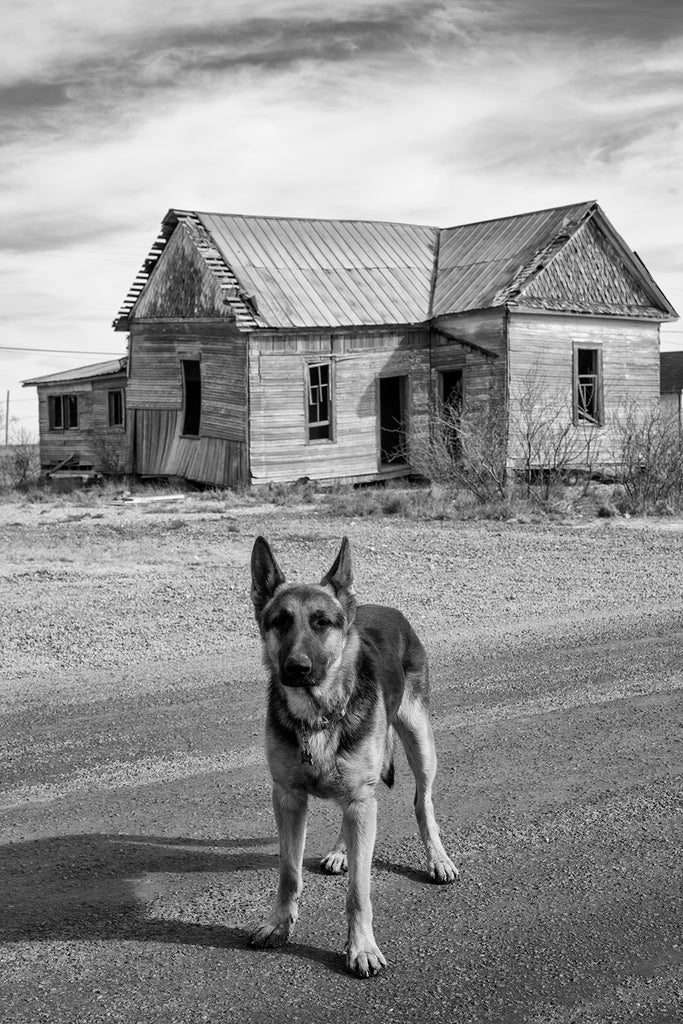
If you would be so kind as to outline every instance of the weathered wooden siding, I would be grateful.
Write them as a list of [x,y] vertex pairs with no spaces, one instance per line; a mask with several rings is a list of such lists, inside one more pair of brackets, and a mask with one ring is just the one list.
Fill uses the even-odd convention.
[[[247,453],[247,411],[246,340],[231,323],[217,320],[137,319],[132,322],[129,352],[128,409],[136,415],[135,436],[135,472],[149,476],[180,476],[195,481],[229,487],[248,482]],[[198,360],[201,365],[201,417],[198,437],[182,437],[183,417],[182,360]]]
[[245,442],[206,436],[195,437],[182,437],[182,410],[137,410],[131,414],[135,416],[135,472],[142,476],[180,477],[191,481],[225,487],[236,486],[248,482],[247,446]]
[[600,462],[614,462],[616,447],[614,419],[628,404],[635,403],[642,407],[655,406],[659,399],[659,324],[600,317],[530,314],[510,312],[508,323],[509,347],[510,438],[510,458],[516,457],[514,419],[521,397],[532,388],[538,392],[540,405],[566,409],[567,418],[572,419],[574,347],[598,346],[602,352],[604,425],[597,427],[578,425],[573,430],[578,445],[590,435]]
[[450,340],[442,335],[435,333],[432,339],[432,386],[434,395],[438,394],[438,372],[461,369],[463,373],[463,409],[467,410],[471,404],[488,401],[494,394],[498,401],[504,401],[506,388],[506,323],[504,310],[497,309],[439,318],[435,325],[440,330],[486,350],[488,357],[476,349]]
[[202,413],[200,435],[245,442],[247,429],[246,359],[246,340],[235,328],[221,322],[194,320],[190,322],[174,320],[136,321],[131,330],[128,394],[128,404],[131,409],[181,410],[183,404],[182,363],[184,359],[199,360],[201,364],[202,392]]
[[[253,483],[292,481],[304,477],[315,479],[371,479],[380,476],[379,455],[377,381],[379,376],[408,376],[407,442],[409,449],[411,430],[426,426],[429,403],[429,333],[425,330],[399,330],[383,331],[279,335],[267,334],[251,336],[249,356],[250,436],[249,454]],[[307,442],[305,406],[307,363],[316,358],[332,360],[334,379],[333,411],[334,423],[334,441]]]
[[[78,457],[78,466],[106,473],[126,473],[131,471],[132,459],[132,435],[128,418],[124,417],[124,425],[110,427],[108,421],[108,392],[126,388],[126,374],[122,373],[97,379],[38,385],[40,445],[41,468],[46,471],[70,457]],[[49,396],[76,395],[78,400],[78,427],[50,429],[48,402]]]
[[224,302],[224,295],[216,278],[198,252],[185,225],[181,224],[175,230],[161,256],[153,274],[140,296],[135,308],[135,318],[210,317],[231,318],[232,314],[229,305]]

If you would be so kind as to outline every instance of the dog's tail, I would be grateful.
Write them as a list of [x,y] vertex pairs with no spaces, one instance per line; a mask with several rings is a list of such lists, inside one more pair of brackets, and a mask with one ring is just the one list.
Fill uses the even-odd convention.
[[395,780],[394,759],[394,752],[396,737],[396,733],[394,728],[390,726],[387,733],[383,764],[381,774],[381,778],[388,788],[392,788]]

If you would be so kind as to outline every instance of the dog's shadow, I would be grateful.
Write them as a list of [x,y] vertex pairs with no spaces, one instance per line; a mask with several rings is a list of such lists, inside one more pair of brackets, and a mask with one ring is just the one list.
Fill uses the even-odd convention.
[[[206,924],[149,915],[137,889],[155,875],[217,872],[226,876],[226,893],[233,891],[229,875],[240,872],[267,869],[275,874],[278,866],[277,841],[273,838],[224,839],[219,840],[126,835],[81,834],[0,845],[0,883],[1,895],[0,942],[64,940],[130,940],[234,949],[246,949],[251,927]],[[318,962],[333,972],[346,973],[339,953],[294,941],[281,948],[280,953]],[[268,890],[266,904],[273,894]]]

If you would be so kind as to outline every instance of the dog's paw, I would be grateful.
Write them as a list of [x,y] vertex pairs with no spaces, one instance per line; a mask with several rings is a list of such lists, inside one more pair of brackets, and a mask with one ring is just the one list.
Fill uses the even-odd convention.
[[324,873],[333,874],[337,875],[346,872],[348,868],[347,856],[346,852],[337,850],[332,850],[321,859],[320,864],[320,870]]
[[430,879],[437,884],[451,884],[459,878],[459,871],[447,855],[444,855],[431,861],[429,868]]
[[249,945],[255,948],[273,948],[278,947],[287,943],[292,933],[294,925],[294,921],[290,919],[286,919],[277,922],[267,921],[252,931],[248,939]]
[[381,951],[374,942],[368,942],[361,946],[348,946],[346,952],[347,970],[356,977],[365,978],[378,974],[382,968],[387,966],[387,962]]

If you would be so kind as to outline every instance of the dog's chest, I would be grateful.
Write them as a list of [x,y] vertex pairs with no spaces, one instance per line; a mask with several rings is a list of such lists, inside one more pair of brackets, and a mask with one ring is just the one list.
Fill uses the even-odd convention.
[[309,730],[305,727],[297,730],[298,740],[298,750],[295,755],[297,774],[313,792],[325,792],[337,789],[339,782],[339,774],[337,757],[338,751],[338,728]]

